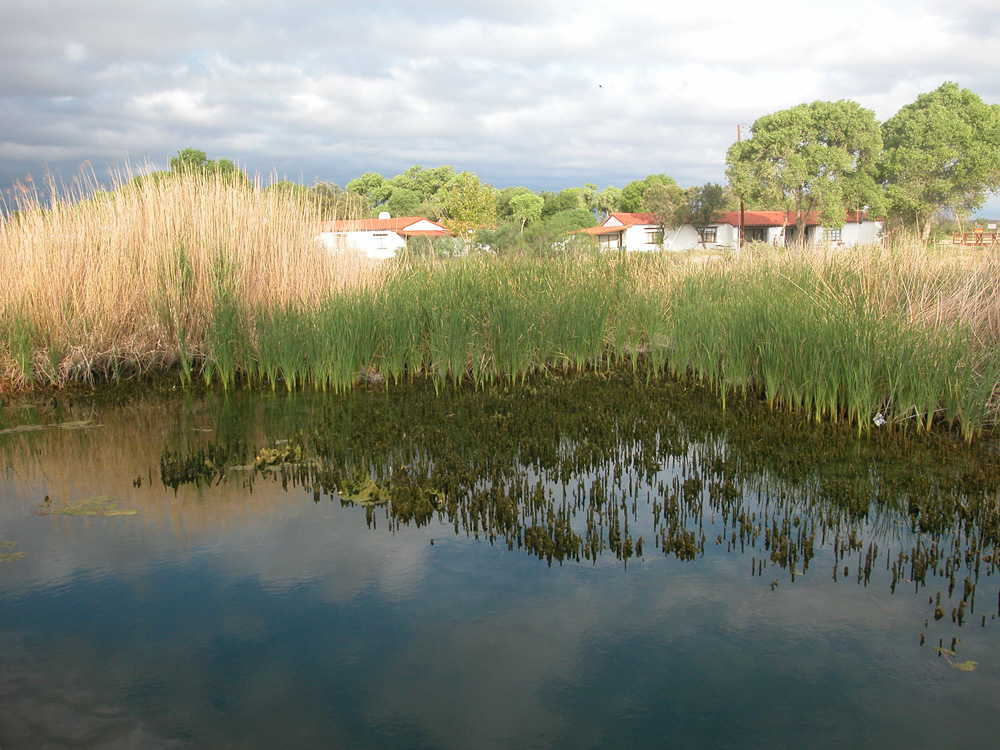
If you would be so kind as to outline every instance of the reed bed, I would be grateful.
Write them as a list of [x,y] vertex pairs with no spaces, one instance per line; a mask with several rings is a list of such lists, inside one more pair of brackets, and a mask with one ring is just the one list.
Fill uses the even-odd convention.
[[885,421],[925,431],[938,422],[959,429],[966,440],[996,421],[1000,358],[997,321],[1000,308],[994,291],[1000,278],[1000,261],[995,255],[959,256],[915,245],[882,248],[788,251],[759,246],[684,278],[672,297],[670,370],[676,375],[688,371],[715,386],[723,398],[734,391],[759,393],[775,405],[805,410],[819,419],[849,419],[864,431]]
[[197,368],[208,380],[218,376],[229,382],[251,343],[244,338],[248,311],[315,304],[341,289],[375,283],[380,273],[375,265],[350,254],[332,256],[314,243],[312,228],[315,218],[308,205],[257,185],[241,186],[225,179],[185,176],[137,182],[122,178],[113,191],[100,191],[88,179],[60,191],[52,205],[43,206],[35,192],[21,185],[10,208],[19,209],[0,224],[0,383],[3,387],[60,386],[178,368],[187,381]]
[[518,382],[535,372],[642,366],[650,376],[694,377],[713,385],[724,402],[734,394],[762,397],[777,407],[807,411],[817,419],[848,420],[864,431],[881,422],[924,431],[938,424],[957,429],[968,440],[997,422],[997,385],[1000,380],[1000,304],[995,293],[1000,277],[1000,259],[985,253],[960,255],[915,244],[882,248],[786,250],[755,246],[730,255],[580,253],[503,257],[481,254],[446,260],[406,259],[376,264],[346,253],[332,254],[315,243],[311,209],[281,193],[185,175],[157,182],[125,182],[112,191],[42,207],[29,196],[23,210],[0,226],[0,384],[7,390],[121,379],[149,373],[177,372],[183,383],[345,390],[360,382],[428,377],[438,389],[503,381]]

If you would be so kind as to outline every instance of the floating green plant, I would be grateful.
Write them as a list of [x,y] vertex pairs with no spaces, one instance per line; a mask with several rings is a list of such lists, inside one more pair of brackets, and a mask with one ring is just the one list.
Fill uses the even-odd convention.
[[370,506],[388,502],[382,491],[370,476],[365,473],[356,475],[349,479],[342,479],[339,494],[342,500],[364,506]]
[[950,665],[957,670],[965,672],[970,672],[975,671],[978,667],[978,662],[969,660],[964,662],[953,662],[949,660]]
[[264,448],[258,451],[254,459],[254,468],[263,469],[279,466],[288,463],[294,463],[302,460],[303,455],[302,448],[299,444],[285,440],[275,444],[273,448]]
[[39,424],[20,425],[12,428],[8,428],[0,430],[0,435],[24,432],[33,432],[51,429],[72,430],[81,429],[98,426],[91,420],[80,420],[51,424],[37,425]]
[[130,509],[118,509],[119,501],[109,496],[99,496],[51,510],[53,515],[85,516],[94,517],[104,517],[133,516],[138,514],[138,510]]
[[[28,556],[28,554],[20,551],[0,551],[0,563],[10,563],[24,558]],[[0,541],[0,550],[12,550],[18,546],[18,542],[8,541]]]

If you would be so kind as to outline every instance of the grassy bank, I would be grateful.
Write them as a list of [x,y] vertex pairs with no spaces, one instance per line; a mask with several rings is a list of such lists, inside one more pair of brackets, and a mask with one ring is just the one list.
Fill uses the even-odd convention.
[[924,430],[937,423],[957,427],[967,439],[996,422],[995,388],[1000,378],[1000,304],[996,300],[1000,261],[983,254],[962,257],[917,246],[797,252],[761,247],[700,262],[687,255],[562,254],[544,258],[474,256],[446,261],[412,261],[373,265],[350,255],[331,256],[313,242],[309,208],[278,194],[194,177],[127,186],[86,201],[66,201],[49,210],[32,207],[0,226],[0,379],[5,389],[60,386],[177,370],[182,380],[297,388],[349,389],[363,372],[377,372],[391,383],[413,376],[431,377],[438,389],[501,379],[517,381],[536,370],[630,366],[707,380],[725,398],[732,393],[760,394],[776,406],[807,410],[819,419],[848,420],[867,430],[880,413],[888,422]]

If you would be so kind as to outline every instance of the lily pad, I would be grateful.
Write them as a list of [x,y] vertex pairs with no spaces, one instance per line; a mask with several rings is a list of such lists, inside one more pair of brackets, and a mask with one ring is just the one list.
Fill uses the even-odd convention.
[[126,510],[118,508],[118,501],[108,496],[99,496],[54,510],[52,514],[60,514],[74,516],[104,517],[121,516],[132,516],[137,514],[138,510]]

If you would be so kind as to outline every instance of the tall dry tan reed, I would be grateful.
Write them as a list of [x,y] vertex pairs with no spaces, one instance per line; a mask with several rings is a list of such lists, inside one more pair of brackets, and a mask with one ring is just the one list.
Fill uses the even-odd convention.
[[218,282],[223,278],[245,311],[295,302],[311,305],[337,289],[372,283],[379,273],[373,264],[353,254],[332,255],[315,242],[313,229],[317,217],[308,203],[279,192],[216,177],[173,175],[165,179],[130,180],[125,175],[111,191],[94,189],[92,180],[68,190],[55,190],[55,200],[44,205],[33,191],[21,188],[14,214],[0,226],[0,334],[0,383],[16,388],[31,380],[60,384],[69,380],[86,380],[123,368],[133,372],[177,363],[179,356],[198,354],[218,296]]

